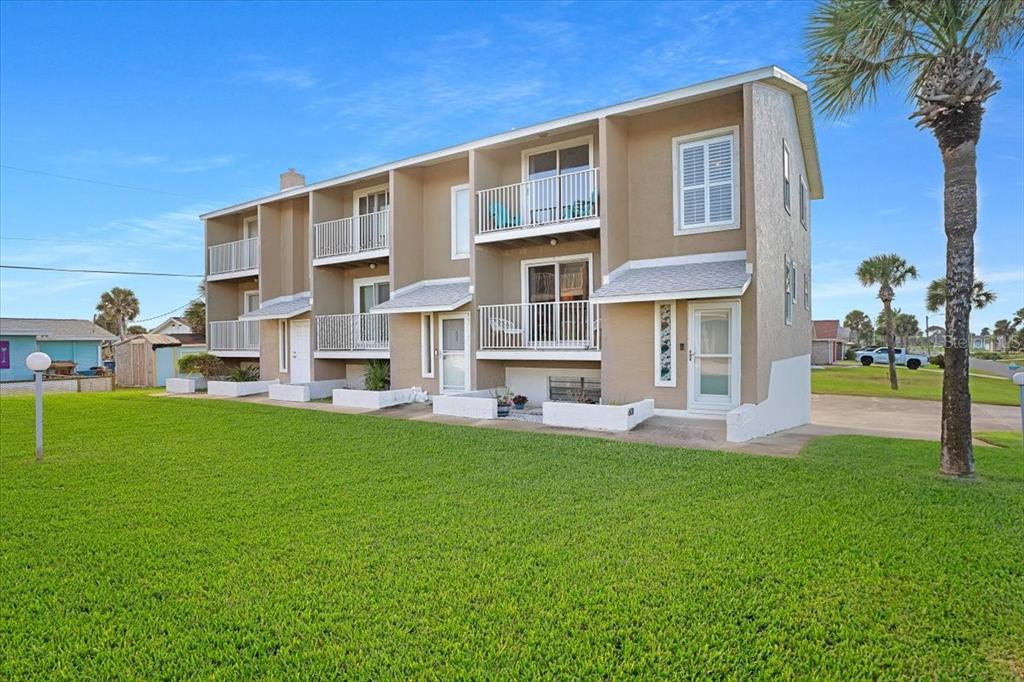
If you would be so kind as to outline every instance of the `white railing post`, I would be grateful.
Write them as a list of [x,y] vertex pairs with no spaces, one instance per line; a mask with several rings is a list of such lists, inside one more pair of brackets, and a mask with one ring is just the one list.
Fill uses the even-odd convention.
[[550,348],[573,349],[600,349],[599,307],[587,300],[554,302],[488,305],[479,307],[480,325],[480,349],[545,349]]
[[387,313],[363,313],[361,314],[344,314],[320,315],[316,316],[317,349],[325,351],[344,350],[383,350],[389,348],[389,322]]
[[527,227],[594,218],[599,215],[598,178],[599,168],[590,169],[498,187],[478,190],[478,233],[484,233],[519,227]]
[[388,229],[390,217],[390,208],[373,213],[317,223],[314,225],[315,258],[321,258],[354,254],[364,251],[388,248]]

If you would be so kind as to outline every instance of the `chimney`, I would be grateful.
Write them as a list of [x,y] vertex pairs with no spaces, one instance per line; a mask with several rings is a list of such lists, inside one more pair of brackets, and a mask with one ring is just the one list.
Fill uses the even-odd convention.
[[295,168],[289,168],[288,170],[280,175],[280,190],[284,190],[305,185],[305,176],[297,172]]

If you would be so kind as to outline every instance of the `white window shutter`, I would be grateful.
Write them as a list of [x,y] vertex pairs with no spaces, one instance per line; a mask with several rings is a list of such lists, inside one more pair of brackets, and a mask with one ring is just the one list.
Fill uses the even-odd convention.
[[734,176],[733,161],[733,139],[731,136],[708,143],[708,202],[709,208],[708,223],[727,223],[733,221],[733,180]]
[[706,221],[706,207],[705,202],[706,184],[706,144],[683,146],[681,163],[682,169],[682,204],[683,224],[687,226],[694,225],[703,225]]

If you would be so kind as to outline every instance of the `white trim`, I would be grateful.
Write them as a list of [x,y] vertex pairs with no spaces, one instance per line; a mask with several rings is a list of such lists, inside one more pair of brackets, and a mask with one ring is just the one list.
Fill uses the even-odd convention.
[[792,186],[791,177],[792,156],[786,140],[783,138],[783,167],[782,171],[783,185],[783,205],[788,215],[792,216]]
[[[589,300],[594,292],[593,253],[588,253],[520,260],[521,293],[520,303],[528,303],[528,280],[527,276],[529,267],[567,262],[587,260],[588,266],[588,294],[585,300]],[[556,289],[560,287],[559,279],[560,269],[556,267]],[[554,301],[559,301],[558,290]]]
[[[473,243],[472,223],[470,214],[472,206],[472,197],[470,193],[470,185],[467,183],[452,186],[450,190],[450,212],[451,234],[451,260],[460,260],[469,259]],[[457,243],[458,239],[457,232],[457,193],[465,190],[467,197],[467,205],[468,209],[467,214],[467,250],[465,254],[461,254],[457,252]]]
[[[254,312],[259,309],[260,305],[260,292],[258,288],[254,290],[243,290],[243,314],[251,312]],[[256,308],[251,309],[247,309],[248,298],[251,294],[255,294],[257,302]]]
[[321,266],[351,262],[384,258],[389,258],[389,248],[384,248],[361,251],[342,255],[317,258],[313,258],[313,266]]
[[661,292],[646,294],[627,295],[610,297],[592,298],[591,302],[598,305],[608,304],[642,302],[665,300],[688,300],[712,298],[732,298],[742,296],[750,285],[752,279],[748,279],[742,287],[705,290],[699,290],[672,292]]
[[252,269],[234,271],[226,273],[214,274],[209,274],[205,277],[207,282],[223,281],[235,279],[241,279],[253,277],[258,277],[259,273],[259,268],[250,268]]
[[[734,125],[676,137],[672,138],[673,206],[673,234],[677,236],[707,232],[737,229],[741,227],[740,208],[740,154],[739,125]],[[682,206],[682,176],[680,172],[680,148],[701,145],[707,146],[711,143],[726,138],[731,138],[732,154],[732,213],[731,220],[727,222],[710,222],[710,202],[705,202],[705,222],[690,226],[683,225]],[[705,192],[707,193],[711,180],[705,176]]]
[[472,300],[472,296],[470,295],[451,304],[437,305],[412,306],[401,308],[391,308],[384,310],[376,310],[372,312],[391,314],[421,313],[432,312],[448,312],[456,310]]
[[[367,286],[390,281],[390,277],[386,275],[381,276],[377,276],[358,278],[353,278],[353,313],[360,314],[360,290],[363,286]],[[389,300],[391,294],[389,289]],[[373,305],[379,305],[378,302]],[[372,312],[367,310],[367,313]]]
[[433,313],[421,313],[420,328],[421,378],[434,378],[435,374],[435,333],[433,317]]
[[594,218],[553,223],[534,227],[525,227],[507,228],[476,234],[474,238],[474,243],[486,243],[551,235],[569,232],[573,232],[600,228],[600,218]]
[[699,383],[696,374],[696,365],[695,358],[687,358],[687,383],[688,387],[687,404],[687,412],[725,412],[739,406],[741,386],[741,306],[739,301],[716,301],[704,303],[693,303],[688,306],[688,341],[690,345],[690,352],[696,356],[701,349],[693,340],[699,337],[700,331],[697,319],[697,313],[703,311],[728,309],[730,313],[730,363],[729,396],[719,404],[715,402],[700,403],[698,399],[699,393]]
[[[462,393],[470,390],[472,386],[471,373],[471,354],[470,350],[471,342],[470,313],[459,313],[437,315],[438,343],[439,352],[437,361],[438,387],[438,393]],[[464,323],[464,347],[463,351],[464,363],[464,388],[446,390],[444,384],[444,356],[443,333],[443,323],[444,319],[462,319]]]
[[[576,146],[580,146],[585,143],[588,147],[588,169],[594,168],[593,158],[594,150],[594,138],[593,134],[589,134],[565,140],[528,148],[521,151],[521,181],[526,182],[529,180],[528,175],[528,160],[530,156],[554,150],[559,150]],[[557,175],[561,175],[561,170],[559,166],[557,170]],[[560,156],[556,155],[556,166],[558,166],[557,160]]]
[[803,174],[799,174],[799,198],[798,196],[799,205],[798,209],[801,217],[801,224],[806,231],[808,229],[810,208],[809,199],[809,191]]
[[288,321],[283,319],[278,321],[278,351],[279,371],[283,373],[288,372],[288,356],[290,344]]
[[244,358],[260,358],[260,350],[210,350],[209,353],[217,357]]
[[[677,304],[675,300],[662,300],[653,302],[654,310],[654,385],[660,387],[675,387],[677,382],[677,361],[676,350],[678,342],[677,337]],[[660,341],[661,336],[660,317],[660,308],[665,305],[669,306],[670,310],[670,377],[667,381],[660,378],[661,374]]]
[[490,350],[478,350],[475,354],[476,358],[482,360],[545,360],[568,361],[602,361],[601,350],[534,350],[492,349]]
[[340,351],[324,351],[318,350],[314,352],[314,359],[388,359],[391,352],[387,349],[379,349],[377,350],[362,350]]
[[807,86],[792,75],[776,66],[764,66],[756,69],[589,111],[563,117],[539,124],[512,130],[437,150],[413,156],[299,187],[292,188],[199,215],[204,220],[236,213],[264,203],[286,199],[313,191],[358,181],[386,173],[394,169],[437,161],[467,153],[471,150],[523,139],[546,132],[595,121],[603,117],[626,114],[637,114],[679,104],[686,100],[699,98],[717,92],[739,88],[748,83],[762,82],[787,92],[794,100],[805,164],[812,175],[810,184],[815,191],[812,198],[817,199],[823,196],[820,169],[813,128],[811,106]]
[[390,207],[390,182],[381,184],[356,190],[353,191],[352,198],[353,204],[352,217],[360,215],[358,211],[359,203],[359,199],[376,193],[384,192],[388,192],[388,207]]
[[255,223],[256,228],[256,232],[254,236],[258,239],[260,233],[259,216],[257,212],[257,215],[243,218],[242,223],[242,238],[245,239],[254,238],[248,234],[248,229],[249,225]]

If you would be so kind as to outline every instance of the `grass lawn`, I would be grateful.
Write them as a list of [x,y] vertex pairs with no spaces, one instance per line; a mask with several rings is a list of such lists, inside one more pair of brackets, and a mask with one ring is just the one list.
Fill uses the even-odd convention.
[[600,677],[1009,678],[1024,669],[1024,455],[1018,438],[991,436],[1009,448],[978,448],[978,480],[958,483],[937,476],[937,444],[855,437],[821,439],[792,459],[673,449],[598,440],[334,414],[224,401],[162,398],[121,390],[111,394],[47,396],[47,449],[44,464],[33,463],[31,398],[1,399],[0,678],[347,677],[365,678],[596,678]]
[[[812,393],[934,400],[941,400],[942,388],[942,373],[936,368],[923,368],[916,370],[909,370],[904,367],[897,367],[899,391],[892,391],[889,386],[888,367],[884,365],[874,365],[867,367],[836,366],[811,370]],[[970,387],[972,400],[978,403],[1015,406],[1020,405],[1019,390],[1009,379],[997,377],[970,376]]]

